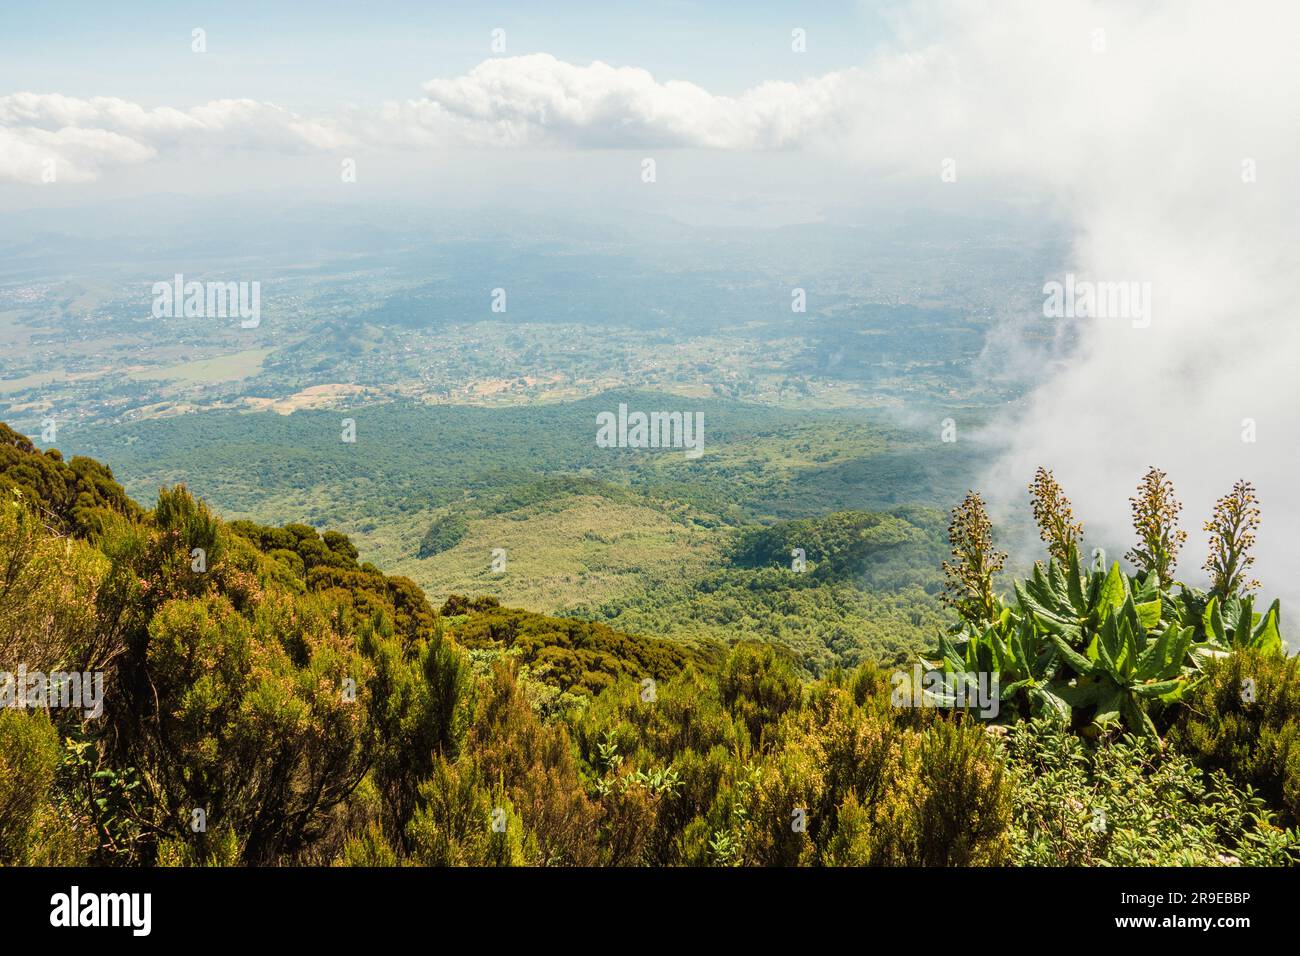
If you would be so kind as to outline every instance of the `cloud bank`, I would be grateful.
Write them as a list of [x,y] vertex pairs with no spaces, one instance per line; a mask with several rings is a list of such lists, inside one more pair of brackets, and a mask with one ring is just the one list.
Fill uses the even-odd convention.
[[336,148],[348,142],[345,134],[328,124],[305,120],[273,104],[244,99],[221,100],[184,110],[167,107],[147,109],[136,103],[112,97],[79,98],[26,92],[0,97],[0,180],[36,183],[48,182],[52,170],[55,181],[80,182],[95,180],[111,167],[148,162],[163,153],[189,149],[215,149],[308,150]]
[[[919,122],[870,124],[853,129],[851,152],[865,163],[944,155],[957,159],[957,188],[993,179],[1042,190],[1073,223],[1077,239],[1061,270],[1092,282],[1150,282],[1153,298],[1150,327],[1124,320],[1074,319],[1079,348],[1024,403],[1004,416],[991,431],[1007,449],[983,481],[984,492],[1004,509],[1025,512],[1025,488],[1037,464],[1053,467],[1088,525],[1088,541],[1116,553],[1132,543],[1127,500],[1148,465],[1166,469],[1184,502],[1189,541],[1178,571],[1187,581],[1198,581],[1205,550],[1200,524],[1237,477],[1255,481],[1264,510],[1257,569],[1266,591],[1300,599],[1300,498],[1294,478],[1300,457],[1294,410],[1300,406],[1300,347],[1298,246],[1300,134],[1288,117],[1300,97],[1300,67],[1287,49],[1300,21],[1294,5],[1248,4],[1230,13],[1209,2],[1124,5],[1080,1],[1050,4],[948,4],[939,43],[952,66],[951,81],[933,73],[908,95]],[[896,156],[881,145],[906,143]]]
[[460,77],[428,80],[420,98],[389,101],[369,109],[350,107],[310,120],[268,102],[224,99],[188,109],[152,108],[112,97],[81,99],[52,94],[19,93],[0,98],[0,178],[40,183],[45,159],[54,159],[69,181],[95,180],[113,166],[145,162],[179,150],[257,149],[279,151],[362,149],[437,149],[478,148],[781,150],[825,146],[839,134],[873,117],[893,126],[894,136],[915,122],[907,107],[908,89],[951,68],[941,52],[884,59],[868,68],[838,71],[797,82],[765,82],[735,97],[716,95],[688,81],[657,81],[647,70],[603,63],[571,64],[544,53],[488,59]]

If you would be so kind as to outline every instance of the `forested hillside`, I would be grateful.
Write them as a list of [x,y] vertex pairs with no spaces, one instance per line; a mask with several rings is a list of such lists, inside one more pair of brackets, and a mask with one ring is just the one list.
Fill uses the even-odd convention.
[[[280,527],[222,519],[181,485],[162,489],[148,510],[131,501],[101,464],[44,450],[0,424],[0,673],[103,675],[100,714],[29,695],[0,711],[0,863],[144,865],[709,865],[1296,864],[1300,853],[1300,672],[1283,647],[1278,604],[1255,607],[1249,550],[1260,515],[1248,483],[1233,488],[1211,516],[1210,591],[1184,587],[1175,576],[1180,545],[1171,485],[1153,471],[1135,498],[1134,572],[1080,566],[1081,527],[1049,473],[1039,473],[1030,496],[1049,557],[1005,596],[993,584],[1003,561],[977,494],[954,510],[945,545],[925,511],[851,512],[795,520],[738,536],[712,586],[682,596],[717,625],[691,642],[668,640],[647,627],[578,620],[508,608],[491,598],[452,595],[435,604],[410,580],[361,561],[348,536],[295,523]],[[931,623],[937,650],[909,671],[893,650],[809,678],[804,657],[745,624],[746,602],[763,603],[765,576],[787,573],[793,547],[808,563],[797,579],[833,589],[849,576],[904,591],[943,585],[949,613]],[[959,703],[963,677],[974,672],[996,679],[995,698]],[[810,608],[786,608],[792,622]]]
[[[601,621],[616,629],[659,636],[698,646],[731,641],[737,630],[793,648],[810,676],[869,660],[909,658],[929,644],[943,617],[940,604],[946,516],[936,505],[958,500],[983,459],[978,442],[938,443],[934,432],[905,427],[873,410],[797,411],[720,399],[692,400],[703,412],[708,453],[697,459],[594,447],[595,414],[622,401],[649,408],[675,408],[682,396],[628,391],[565,403],[486,408],[393,402],[331,411],[301,410],[285,415],[218,412],[68,429],[69,446],[110,463],[142,501],[161,487],[182,481],[224,516],[274,524],[301,522],[346,532],[364,560],[416,582],[437,604],[451,594],[491,595],[504,604],[548,614]],[[766,529],[791,539],[757,562],[749,537]],[[356,423],[355,444],[339,440],[343,414]],[[807,574],[795,572],[791,550],[805,548]],[[491,556],[504,551],[509,573],[498,573]],[[859,521],[883,521],[875,531]]]

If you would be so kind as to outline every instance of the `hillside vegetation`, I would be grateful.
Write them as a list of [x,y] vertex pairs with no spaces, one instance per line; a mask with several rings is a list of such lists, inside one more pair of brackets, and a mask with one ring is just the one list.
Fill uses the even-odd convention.
[[[1151,479],[1135,501],[1137,574],[1079,567],[1079,528],[1049,474],[1036,482],[1034,504],[1052,559],[1005,598],[992,585],[1001,560],[977,495],[954,512],[945,577],[952,616],[929,670],[949,676],[979,669],[999,675],[997,715],[951,705],[948,678],[915,689],[876,659],[808,678],[797,655],[734,626],[689,646],[600,624],[506,608],[490,598],[452,596],[436,608],[413,582],[364,562],[345,534],[221,519],[183,487],[164,488],[148,511],[131,502],[101,465],[44,451],[0,425],[0,671],[101,673],[102,715],[43,702],[0,710],[0,862],[8,864],[209,865],[963,865],[1137,863],[1294,864],[1300,857],[1297,817],[1300,675],[1283,650],[1277,604],[1254,610],[1248,552],[1258,515],[1249,485],[1238,485],[1211,518],[1213,588],[1205,593],[1176,583],[1177,513],[1163,478]],[[788,545],[798,538],[809,562],[798,582],[863,577],[921,589],[934,582],[897,557],[934,550],[924,514],[840,514],[804,525],[779,525],[736,539],[723,570],[736,601],[745,582],[787,573]]]
[[[653,634],[696,645],[730,641],[738,631],[796,649],[800,668],[811,676],[870,660],[909,658],[929,645],[943,620],[939,597],[946,517],[931,504],[956,500],[980,462],[977,443],[936,444],[935,435],[905,430],[876,411],[800,412],[727,400],[627,391],[566,403],[493,409],[395,402],[336,411],[300,411],[288,416],[218,412],[68,431],[78,447],[111,462],[142,500],[158,487],[182,481],[223,514],[270,524],[301,521],[346,532],[364,560],[416,582],[438,604],[452,594],[491,595],[503,603],[549,614],[600,620],[620,630]],[[640,408],[698,407],[705,416],[706,452],[700,459],[594,447],[595,415],[621,401]],[[823,542],[794,540],[856,519],[854,514],[887,515],[914,527],[916,537],[903,541],[832,534]],[[769,528],[792,539],[760,563],[736,551],[740,540]],[[793,571],[790,548],[806,548],[808,575]],[[356,421],[356,444],[339,440],[343,415]]]

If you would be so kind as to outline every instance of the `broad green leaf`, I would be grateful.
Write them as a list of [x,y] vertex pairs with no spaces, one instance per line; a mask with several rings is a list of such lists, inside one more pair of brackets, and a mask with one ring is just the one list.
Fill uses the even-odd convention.
[[1080,708],[1090,706],[1096,703],[1106,688],[1114,686],[1108,683],[1104,685],[1095,680],[1086,679],[1078,681],[1074,686],[1061,682],[1055,682],[1050,686],[1050,690],[1071,706]]
[[1099,631],[1095,642],[1098,662],[1102,667],[1113,675],[1118,676],[1120,672],[1117,660],[1122,650],[1121,644],[1122,640],[1118,632],[1118,624],[1116,616],[1112,613],[1105,618]]
[[1058,634],[1049,634],[1050,639],[1068,665],[1081,675],[1086,675],[1092,672],[1094,665],[1085,657],[1072,648]]
[[1212,641],[1227,646],[1227,637],[1217,597],[1212,597],[1206,606],[1203,615],[1202,622],[1207,641]]
[[1072,625],[1077,628],[1077,624],[1057,614],[1033,595],[1028,587],[1022,586],[1020,582],[1016,582],[1014,587],[1018,602],[1023,610],[1037,618],[1045,630],[1062,633]]
[[1247,647],[1250,641],[1254,624],[1253,603],[1252,598],[1246,598],[1241,601],[1232,636],[1233,644],[1238,647]]
[[1185,627],[1178,630],[1171,641],[1169,652],[1164,663],[1164,668],[1162,676],[1171,677],[1180,676],[1184,668],[1184,661],[1188,654],[1196,631],[1191,627]]
[[1154,725],[1141,703],[1125,694],[1122,708],[1126,723],[1135,731],[1148,738],[1158,739],[1158,735]]
[[1101,590],[1098,610],[1104,613],[1106,608],[1120,608],[1127,594],[1125,578],[1120,570],[1119,561],[1114,561],[1111,566]]
[[1231,656],[1231,652],[1212,644],[1206,643],[1198,643],[1191,647],[1190,652],[1197,667],[1202,669],[1215,660],[1220,660]]
[[1161,619],[1161,602],[1158,597],[1154,600],[1135,605],[1137,615],[1144,629],[1149,630],[1154,629]]
[[1164,630],[1154,642],[1150,643],[1146,649],[1139,657],[1136,674],[1139,679],[1144,680],[1150,679],[1163,673],[1165,665],[1174,637],[1179,629],[1171,625]]
[[1280,653],[1284,650],[1279,628],[1280,616],[1280,603],[1276,598],[1265,614],[1260,624],[1251,637],[1251,646],[1265,653]]
[[1181,678],[1134,685],[1132,689],[1139,696],[1145,698],[1159,698],[1176,690],[1186,682]]
[[1121,720],[1121,709],[1129,697],[1122,690],[1115,688],[1101,694],[1098,699],[1094,722],[1103,726]]
[[999,698],[1004,701],[1011,698],[1022,689],[1026,689],[1035,686],[1035,682],[1031,679],[1025,679],[1001,687]]
[[1077,548],[1071,547],[1068,556],[1066,573],[1069,599],[1076,615],[1081,617],[1087,614],[1087,603],[1083,593]]
[[1038,687],[1030,691],[1031,704],[1037,704],[1043,712],[1068,720],[1071,713],[1070,705],[1061,697],[1049,689]]

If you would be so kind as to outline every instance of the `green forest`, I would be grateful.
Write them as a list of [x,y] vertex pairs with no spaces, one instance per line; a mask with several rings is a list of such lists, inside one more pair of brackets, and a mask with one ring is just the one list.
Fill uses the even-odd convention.
[[[507,606],[604,623],[620,631],[663,637],[688,645],[729,644],[739,634],[793,648],[807,677],[877,659],[896,663],[926,648],[943,622],[941,562],[947,552],[945,503],[957,501],[985,459],[978,442],[936,444],[934,434],[870,410],[799,411],[715,399],[701,400],[710,449],[699,460],[593,446],[595,414],[619,400],[669,409],[679,400],[662,393],[622,392],[576,402],[497,408],[392,402],[339,411],[300,410],[290,415],[209,412],[101,427],[70,427],[68,448],[110,464],[138,501],[149,501],[160,487],[182,482],[224,517],[273,524],[301,522],[346,533],[365,561],[413,581],[438,604],[451,594],[491,595]],[[493,573],[488,557],[499,547],[509,553],[509,574]],[[356,423],[357,443],[339,441],[343,413]],[[807,573],[794,573],[791,549],[804,547]]]
[[[1300,669],[1286,651],[1279,604],[1257,593],[1251,550],[1262,512],[1250,482],[1239,481],[1209,511],[1205,590],[1180,581],[1186,536],[1173,483],[1153,467],[1131,499],[1135,538],[1125,566],[1089,563],[1082,524],[1051,472],[1040,468],[1026,494],[1044,554],[1026,577],[1010,578],[981,496],[972,491],[947,515],[917,506],[788,515],[761,527],[737,524],[711,574],[666,597],[710,625],[682,639],[654,626],[665,600],[552,616],[476,594],[428,594],[413,581],[364,561],[346,533],[225,519],[181,484],[162,488],[149,506],[133,500],[99,461],[61,456],[0,424],[0,679],[68,673],[103,676],[98,710],[16,698],[0,709],[0,863],[8,865],[209,866],[824,866],[1293,865],[1300,861]],[[800,645],[795,623],[820,607],[842,627],[847,617],[831,605],[856,601],[855,614],[880,632]],[[424,535],[431,554],[453,546],[466,529],[447,519]],[[970,698],[969,675],[980,675],[994,696]]]

